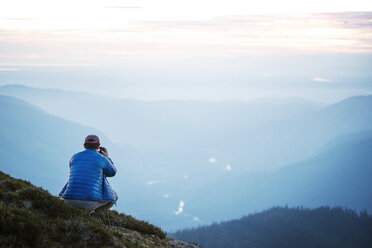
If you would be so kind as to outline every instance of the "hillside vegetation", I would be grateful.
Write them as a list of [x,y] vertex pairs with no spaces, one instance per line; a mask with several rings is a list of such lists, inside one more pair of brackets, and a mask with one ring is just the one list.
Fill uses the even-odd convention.
[[242,247],[255,248],[286,248],[290,247],[303,248],[310,248],[314,247],[321,248],[368,248],[372,247],[372,216],[363,210],[359,215],[354,211],[337,207],[333,208],[327,207],[322,207],[315,209],[276,207],[263,212],[247,216],[237,220],[234,220],[197,228],[180,231],[172,235],[175,238],[199,243],[205,248],[238,248]]
[[125,247],[129,248],[140,247],[185,247],[196,248],[197,246],[174,240],[168,238],[165,232],[158,227],[143,221],[136,220],[131,216],[113,211],[107,211],[112,228],[108,228],[108,219],[89,217],[88,212],[66,205],[63,200],[53,196],[41,188],[36,187],[26,181],[15,179],[0,171],[0,247]]

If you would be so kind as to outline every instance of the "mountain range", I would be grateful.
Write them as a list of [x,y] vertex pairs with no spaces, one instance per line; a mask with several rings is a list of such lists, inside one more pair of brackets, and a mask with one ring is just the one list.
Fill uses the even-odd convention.
[[[340,205],[359,210],[372,209],[370,192],[372,128],[372,96],[356,96],[328,106],[297,100],[275,102],[241,103],[169,101],[147,102],[134,100],[116,99],[82,93],[30,88],[22,86],[0,86],[0,94],[7,94],[17,97],[1,96],[0,118],[2,125],[0,133],[4,145],[0,149],[0,169],[17,177],[31,180],[56,195],[68,178],[68,162],[72,154],[81,150],[84,137],[92,132],[98,134],[115,162],[120,173],[109,181],[119,194],[118,209],[161,226],[168,231],[235,218],[277,205],[316,207],[324,205]],[[111,141],[116,133],[119,138]]]

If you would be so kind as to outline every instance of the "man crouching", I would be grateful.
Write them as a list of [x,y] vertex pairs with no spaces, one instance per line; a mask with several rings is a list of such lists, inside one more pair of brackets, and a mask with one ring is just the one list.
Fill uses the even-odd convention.
[[100,139],[95,135],[88,135],[85,140],[84,146],[85,150],[73,155],[69,163],[70,171],[69,180],[58,195],[69,205],[91,211],[91,214],[102,212],[112,207],[116,202],[118,198],[117,194],[111,187],[106,177],[114,177],[117,171],[112,161],[108,156],[108,152],[104,147],[100,148]]

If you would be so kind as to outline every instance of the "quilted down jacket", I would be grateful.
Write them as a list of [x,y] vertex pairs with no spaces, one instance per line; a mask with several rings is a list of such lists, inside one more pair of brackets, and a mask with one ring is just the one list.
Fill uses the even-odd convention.
[[114,176],[116,173],[116,169],[111,159],[105,157],[93,149],[88,149],[73,155],[70,161],[70,173],[68,181],[59,194],[60,197],[66,199],[73,199],[106,202],[112,202],[116,203],[118,197],[115,191],[111,187],[106,178]]

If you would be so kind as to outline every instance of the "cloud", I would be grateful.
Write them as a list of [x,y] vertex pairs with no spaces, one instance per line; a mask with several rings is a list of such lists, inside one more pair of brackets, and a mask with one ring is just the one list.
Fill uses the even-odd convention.
[[193,220],[197,222],[201,220],[196,216],[195,217],[194,215]]
[[216,163],[217,160],[216,159],[212,157],[211,159],[210,157],[209,161],[208,159],[209,163],[213,164]]
[[227,171],[231,171],[232,167],[231,169],[231,164],[230,166],[229,164],[225,166],[225,168]]
[[170,194],[166,193],[164,195],[163,193],[163,198],[169,198]]
[[147,185],[151,185],[155,184],[159,182],[158,180],[155,180],[151,181],[147,181],[146,183]]
[[180,201],[179,204],[178,210],[176,211],[175,212],[176,215],[178,215],[182,213],[184,208],[185,203],[183,202],[185,201]]
[[[23,44],[18,47],[29,47],[30,41],[34,42],[31,49],[37,44],[49,44],[42,49],[50,48],[49,56],[67,56],[73,46],[94,47],[94,53],[87,52],[86,58],[91,56],[103,47],[110,50],[118,44],[125,48],[132,45],[138,47],[143,57],[152,56],[163,59],[165,55],[172,57],[181,57],[220,56],[227,57],[257,54],[288,53],[288,51],[312,53],[313,52],[343,52],[360,53],[372,51],[372,44],[367,40],[371,38],[372,16],[371,12],[348,12],[333,14],[325,13],[321,14],[275,15],[217,15],[213,18],[180,19],[176,14],[163,16],[159,13],[145,17],[136,15],[141,12],[136,10],[152,8],[151,6],[123,5],[101,6],[106,8],[103,18],[96,18],[95,13],[90,13],[86,20],[77,14],[72,20],[66,21],[62,13],[52,18],[53,22],[47,22],[49,15],[44,17],[41,12],[36,15],[38,21],[34,24],[17,23],[18,20],[33,20],[28,16],[17,18],[8,18],[1,26],[9,35],[4,36],[2,40],[9,44]],[[58,47],[63,49],[63,55],[56,54],[54,45],[49,46],[51,39],[64,45],[68,39],[68,44]],[[123,15],[121,10],[128,10],[129,15]],[[115,56],[124,56],[119,51]],[[15,29],[14,25],[19,25],[20,29]],[[228,49],[231,45],[234,44],[234,49]],[[119,32],[114,37],[112,32]],[[176,17],[167,20],[171,15]],[[99,61],[99,58],[88,61]],[[227,35],[230,39],[224,39]],[[189,51],[185,56],[185,50]]]
[[188,179],[188,176],[186,175],[184,175],[184,179]]
[[332,80],[318,77],[316,77],[312,79],[314,80],[312,81],[319,82],[332,82]]
[[20,69],[18,68],[0,68],[0,71],[20,71]]

